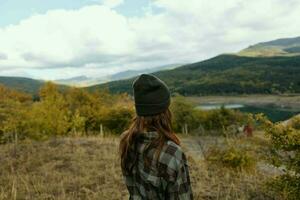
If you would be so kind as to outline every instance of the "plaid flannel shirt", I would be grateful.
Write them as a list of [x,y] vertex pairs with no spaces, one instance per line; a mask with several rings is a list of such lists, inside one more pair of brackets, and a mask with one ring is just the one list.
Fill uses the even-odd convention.
[[[185,155],[180,146],[171,141],[167,141],[163,147],[158,160],[155,157],[155,150],[154,148],[147,150],[146,155],[143,153],[149,143],[159,135],[155,132],[141,133],[141,135],[137,145],[138,158],[136,163],[130,176],[123,174],[130,196],[129,200],[192,200],[193,196],[190,181],[188,165]],[[148,167],[144,162],[144,156],[148,157],[151,163]]]

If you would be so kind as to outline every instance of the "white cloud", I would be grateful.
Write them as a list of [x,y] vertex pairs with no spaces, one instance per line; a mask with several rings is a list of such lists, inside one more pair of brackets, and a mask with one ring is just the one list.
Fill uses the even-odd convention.
[[12,66],[51,67],[59,67],[65,65],[70,65],[74,66],[82,64],[81,62],[91,62],[101,60],[105,61],[106,57],[113,57],[124,56],[128,51],[132,51],[135,46],[135,37],[133,32],[128,28],[127,19],[113,11],[103,6],[89,6],[76,11],[67,11],[61,10],[51,11],[44,15],[37,15],[23,21],[19,24],[1,29],[0,36],[1,50],[7,54],[9,58],[1,65]]
[[0,52],[0,60],[4,60],[8,59],[7,55],[3,53]]
[[[36,15],[22,21],[18,24],[0,28],[0,74],[17,73],[17,72],[44,69],[40,73],[47,77],[47,70],[51,70],[51,75],[61,78],[64,74],[69,76],[82,74],[86,75],[97,76],[123,70],[163,65],[167,64],[198,61],[221,53],[236,51],[254,43],[284,37],[300,36],[300,2],[296,0],[286,0],[283,5],[282,0],[255,0],[251,1],[235,0],[228,0],[224,1],[214,0],[207,1],[201,0],[156,0],[150,6],[159,7],[164,11],[157,13],[147,12],[143,17],[127,17],[117,12],[112,8],[124,2],[119,0],[106,0],[103,5],[84,7],[78,10],[53,10],[41,15]],[[62,73],[65,69],[69,73]]]

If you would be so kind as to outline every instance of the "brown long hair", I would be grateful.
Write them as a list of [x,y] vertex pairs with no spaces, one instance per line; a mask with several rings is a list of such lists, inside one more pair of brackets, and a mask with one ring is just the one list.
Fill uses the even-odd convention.
[[158,159],[161,151],[166,141],[170,140],[180,146],[180,142],[178,138],[174,133],[172,129],[171,123],[172,117],[171,113],[168,108],[166,111],[157,115],[151,116],[136,116],[133,121],[128,130],[126,130],[123,134],[120,142],[119,149],[121,160],[121,166],[123,171],[127,174],[131,174],[132,168],[137,160],[137,139],[140,133],[144,133],[148,131],[154,131],[158,133],[158,138],[152,141],[149,146],[156,148],[156,159]]

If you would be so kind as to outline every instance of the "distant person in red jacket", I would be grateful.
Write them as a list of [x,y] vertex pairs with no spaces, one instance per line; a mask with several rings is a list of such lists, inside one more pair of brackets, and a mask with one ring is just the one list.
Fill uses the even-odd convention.
[[246,136],[248,137],[252,137],[253,135],[253,129],[251,125],[249,124],[247,124],[244,128],[244,130],[243,130]]

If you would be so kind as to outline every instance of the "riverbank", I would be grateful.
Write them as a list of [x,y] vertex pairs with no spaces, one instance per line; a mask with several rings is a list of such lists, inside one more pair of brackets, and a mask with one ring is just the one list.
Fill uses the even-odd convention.
[[186,98],[193,103],[198,105],[201,104],[241,104],[250,106],[265,107],[263,106],[281,108],[282,110],[293,111],[300,111],[300,94],[297,94],[293,95],[252,95],[220,96],[203,96],[199,97],[191,96]]

